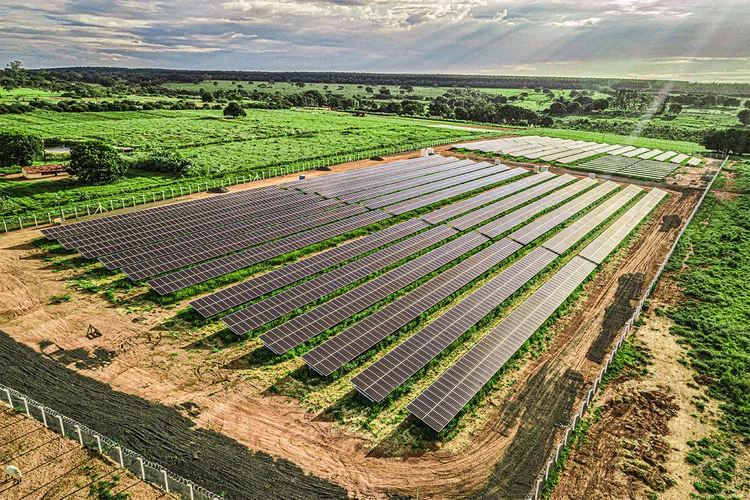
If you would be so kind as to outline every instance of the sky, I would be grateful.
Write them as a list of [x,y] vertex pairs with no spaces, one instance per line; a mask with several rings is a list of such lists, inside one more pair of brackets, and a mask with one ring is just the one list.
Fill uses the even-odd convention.
[[1,0],[0,5],[0,63],[20,59],[26,67],[99,66],[150,67],[207,70],[336,71],[573,76],[677,79],[695,81],[750,81],[750,0],[547,0],[543,1],[457,0]]

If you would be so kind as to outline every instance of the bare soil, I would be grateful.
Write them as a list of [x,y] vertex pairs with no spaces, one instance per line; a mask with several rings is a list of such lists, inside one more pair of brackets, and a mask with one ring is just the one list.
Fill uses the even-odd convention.
[[[98,431],[125,434],[136,432],[134,448],[143,453],[184,454],[196,446],[175,437],[195,422],[191,435],[204,439],[197,459],[167,465],[199,483],[236,489],[272,477],[279,485],[278,498],[295,498],[284,485],[300,484],[300,490],[312,496],[339,496],[342,492],[329,482],[337,483],[359,498],[383,498],[389,490],[424,498],[452,498],[476,495],[495,498],[525,498],[560,435],[560,430],[580,403],[580,397],[601,369],[600,355],[624,315],[617,303],[622,277],[644,276],[640,284],[649,282],[674,240],[678,227],[661,232],[663,216],[678,216],[684,222],[701,193],[697,190],[668,190],[670,195],[627,248],[622,249],[585,287],[573,310],[551,327],[547,349],[524,360],[518,370],[507,375],[506,390],[496,391],[478,411],[466,417],[466,429],[448,443],[436,442],[418,453],[413,450],[386,459],[369,453],[393,436],[377,437],[336,423],[324,412],[310,411],[296,399],[278,395],[269,388],[303,365],[297,358],[274,366],[248,366],[247,358],[261,346],[256,339],[237,341],[218,332],[206,339],[206,332],[186,326],[173,332],[159,324],[170,311],[140,311],[137,317],[95,295],[70,290],[65,275],[43,260],[44,253],[27,242],[39,232],[19,231],[0,238],[0,263],[5,279],[0,282],[0,327],[13,339],[33,349],[20,350],[10,342],[2,342],[11,363],[20,355],[26,361],[14,381],[22,385],[19,390],[36,391],[41,384],[30,382],[58,365],[84,375],[75,381],[79,396],[44,394],[50,406],[64,405],[72,412],[93,412],[73,418],[108,418],[113,427]],[[208,449],[227,444],[239,461],[224,461]],[[153,411],[161,425],[145,433],[139,422]],[[352,398],[352,390],[332,380],[338,398]],[[105,335],[94,340],[84,336],[89,323],[98,327]],[[52,295],[71,294],[72,301],[47,306]],[[393,432],[415,424],[401,414]],[[253,474],[226,472],[233,467],[251,467]],[[287,459],[274,469],[263,468],[274,463],[270,456]],[[602,328],[610,308],[620,312]],[[44,376],[45,385],[60,386],[57,378]],[[122,405],[134,405],[142,412],[121,411]],[[217,466],[207,458],[217,459],[223,475],[216,477]],[[81,410],[81,395],[90,400]],[[623,296],[633,297],[636,286]],[[168,440],[159,433],[170,432]]]
[[141,500],[170,499],[174,497],[148,484],[111,462],[46,428],[40,423],[3,406],[0,410],[0,467],[12,464],[21,470],[23,477],[20,482],[16,482],[0,471],[0,498],[11,500],[29,499],[33,500],[82,499],[89,498],[89,489],[100,481],[113,481],[117,484],[109,490],[114,494],[121,493],[130,494],[131,498]]

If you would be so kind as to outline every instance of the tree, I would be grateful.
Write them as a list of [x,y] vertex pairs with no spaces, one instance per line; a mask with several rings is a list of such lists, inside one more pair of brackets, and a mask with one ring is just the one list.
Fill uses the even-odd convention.
[[609,106],[609,101],[608,99],[600,98],[602,99],[597,99],[593,101],[592,105],[592,109],[596,111],[601,111],[606,110]]
[[122,177],[127,169],[127,165],[121,159],[116,149],[101,141],[87,141],[71,146],[69,171],[79,179],[88,183],[104,183],[114,181]]
[[668,108],[668,112],[670,116],[676,116],[682,112],[683,108],[681,104],[674,102],[672,104],[671,102]]
[[568,111],[565,105],[559,102],[553,102],[547,110],[548,113],[551,114],[559,115],[564,114]]
[[212,102],[214,101],[214,97],[212,93],[210,92],[204,92],[201,97],[202,101],[208,103],[208,102]]
[[0,166],[4,167],[16,165],[24,166],[33,164],[34,160],[43,158],[44,154],[44,149],[43,140],[41,136],[16,133],[0,133]]
[[739,112],[737,116],[741,124],[745,125],[749,125],[750,123],[750,109],[744,109]]
[[225,107],[223,112],[224,116],[239,117],[247,115],[246,111],[242,108],[240,104],[234,101],[232,101]]
[[741,154],[750,153],[750,130],[739,128],[731,128],[720,130],[711,130],[706,132],[701,143],[703,145],[709,149],[725,153],[732,152],[730,153]]

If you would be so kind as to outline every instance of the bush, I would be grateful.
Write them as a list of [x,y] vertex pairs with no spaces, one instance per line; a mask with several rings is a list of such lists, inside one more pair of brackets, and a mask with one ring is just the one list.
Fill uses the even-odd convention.
[[239,103],[233,101],[229,103],[226,107],[223,112],[224,116],[229,116],[233,117],[246,116],[246,111],[241,107]]
[[127,169],[127,164],[121,160],[118,151],[104,142],[98,141],[87,141],[82,143],[76,144],[71,147],[69,171],[79,179],[89,183],[104,183],[114,181],[122,177]]
[[188,175],[195,172],[196,168],[192,161],[183,157],[177,151],[165,150],[157,150],[145,156],[137,157],[129,161],[131,167],[140,170],[155,172],[170,173],[180,175]]
[[34,160],[43,158],[44,154],[44,146],[42,136],[13,133],[0,133],[0,167],[5,167],[17,165],[24,166],[33,164]]

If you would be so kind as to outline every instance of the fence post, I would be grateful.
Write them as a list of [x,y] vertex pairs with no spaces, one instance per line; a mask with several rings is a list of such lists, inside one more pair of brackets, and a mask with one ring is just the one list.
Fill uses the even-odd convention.
[[23,398],[23,401],[25,410],[27,417],[31,417],[31,416],[28,404],[28,400],[25,398]]
[[20,229],[23,229],[22,220],[20,216],[19,219],[18,217]]
[[95,439],[97,443],[98,452],[101,454],[103,453],[102,445],[101,443],[101,439],[99,435],[95,435]]
[[113,204],[113,200],[110,200],[110,204],[111,210],[114,210]]
[[133,205],[135,208],[136,204],[135,198],[134,196],[130,197],[132,198]]
[[192,483],[188,483],[189,493],[189,498],[190,500],[194,500],[194,494],[193,485]]
[[144,464],[142,457],[137,457],[137,461],[139,462],[141,475],[141,479],[145,481],[146,480]]
[[5,390],[10,407],[13,408],[13,403],[11,395],[9,389],[6,388]]
[[79,444],[83,446],[84,443],[83,442],[81,430],[79,425],[75,425],[75,430],[76,430],[79,442]]
[[49,224],[52,224],[51,216],[50,212],[48,212],[48,216]]
[[165,486],[165,490],[168,494],[170,492],[169,487],[168,481],[168,477],[166,469],[162,469],[162,473],[164,481]]
[[76,205],[75,207],[74,205],[74,214],[76,219],[78,218],[77,209]]
[[5,232],[8,232],[7,225],[5,220],[3,220],[4,228]]
[[33,215],[34,219],[35,227],[39,227],[38,226],[37,216],[35,214]]
[[43,423],[46,428],[48,428],[48,426],[45,409],[44,406],[39,407],[41,408]]
[[90,216],[90,209],[88,203],[86,206],[87,211],[87,215]]
[[124,460],[123,456],[122,449],[119,445],[117,448],[120,464],[122,468],[125,468],[124,464]]
[[65,436],[65,431],[63,421],[61,415],[58,414],[57,417],[60,427],[61,434],[64,436]]

